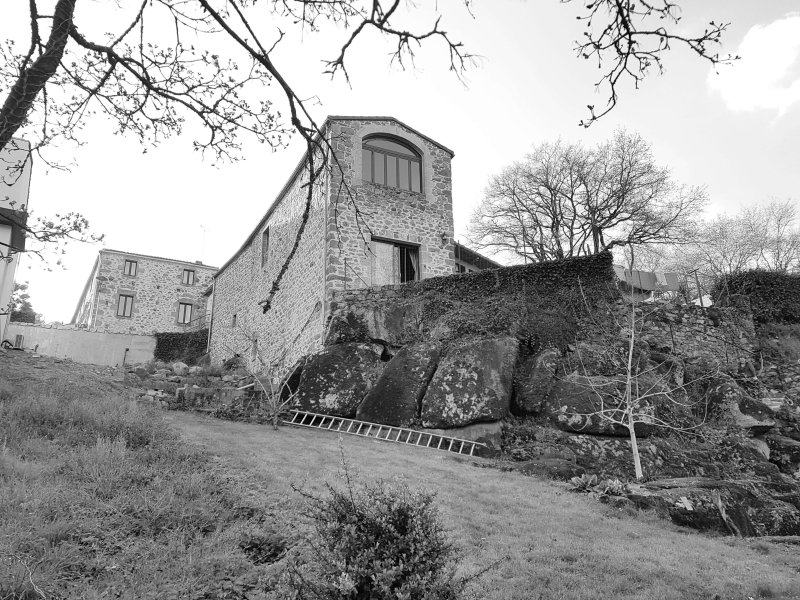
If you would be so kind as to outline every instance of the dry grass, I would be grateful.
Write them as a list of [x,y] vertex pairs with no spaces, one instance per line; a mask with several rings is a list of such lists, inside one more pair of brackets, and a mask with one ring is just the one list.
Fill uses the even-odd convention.
[[[699,598],[742,599],[763,597],[800,599],[800,558],[779,545],[769,552],[749,547],[752,542],[704,535],[678,528],[649,514],[623,514],[568,490],[562,485],[488,468],[475,468],[472,459],[347,436],[341,439],[352,470],[357,470],[361,479],[395,478],[437,492],[437,504],[452,538],[464,553],[463,571],[466,575],[499,560],[498,565],[479,580],[473,591],[478,599],[594,599],[598,598],[677,599]],[[324,480],[334,480],[340,471],[337,435],[282,427],[278,432],[259,426],[216,421],[193,415],[172,412],[168,418],[186,437],[237,466],[260,487],[262,502],[291,511],[296,498],[289,489],[290,483],[301,483],[308,489],[319,490]]]

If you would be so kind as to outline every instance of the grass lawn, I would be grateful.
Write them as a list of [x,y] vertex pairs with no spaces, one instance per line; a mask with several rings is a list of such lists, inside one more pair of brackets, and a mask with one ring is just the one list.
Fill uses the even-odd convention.
[[[351,471],[357,471],[361,480],[398,478],[410,484],[436,492],[443,520],[453,540],[464,552],[463,571],[467,574],[497,561],[497,567],[485,574],[475,586],[475,597],[489,599],[579,599],[602,598],[678,599],[693,598],[800,598],[800,555],[794,547],[708,536],[678,527],[647,514],[622,514],[589,498],[567,491],[566,485],[474,465],[488,461],[343,435],[341,444]],[[292,483],[317,491],[324,480],[335,481],[341,470],[338,435],[301,429],[283,428],[276,432],[266,427],[219,421],[184,413],[170,413],[167,418],[186,440],[199,445],[249,476],[269,505],[286,505],[287,515],[298,498],[289,488]]]
[[[0,355],[0,598],[272,598],[272,582],[282,568],[281,548],[301,540],[308,530],[298,517],[301,501],[292,485],[321,493],[325,480],[340,484],[340,444],[336,435],[290,428],[279,429],[214,420],[193,414],[152,412],[130,401],[112,372],[8,352]],[[569,492],[564,485],[479,466],[484,461],[344,435],[341,446],[351,471],[361,480],[396,479],[436,492],[442,521],[464,556],[461,571],[466,575],[491,564],[496,565],[474,584],[471,594],[480,599],[565,598],[800,598],[800,554],[795,547],[701,535],[645,515],[621,514],[586,497]]]

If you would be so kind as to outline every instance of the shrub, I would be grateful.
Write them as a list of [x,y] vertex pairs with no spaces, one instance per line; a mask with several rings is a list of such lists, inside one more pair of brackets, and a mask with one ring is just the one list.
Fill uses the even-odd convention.
[[297,598],[396,600],[444,600],[459,598],[465,582],[454,577],[457,562],[454,548],[447,540],[434,505],[434,495],[424,491],[412,491],[405,485],[380,482],[354,489],[348,478],[348,488],[340,490],[328,485],[328,496],[322,497],[304,494],[307,500],[307,514],[314,526],[317,538],[311,543],[310,562],[289,569],[287,583]]
[[755,321],[759,323],[766,323],[775,321],[787,323],[800,323],[800,275],[755,270],[723,277],[716,283],[712,291],[712,298],[719,298],[718,303],[722,305],[736,305],[739,298],[747,298]]
[[156,345],[153,358],[169,363],[180,360],[189,365],[195,365],[200,358],[206,352],[208,335],[208,328],[192,332],[179,332],[155,333]]

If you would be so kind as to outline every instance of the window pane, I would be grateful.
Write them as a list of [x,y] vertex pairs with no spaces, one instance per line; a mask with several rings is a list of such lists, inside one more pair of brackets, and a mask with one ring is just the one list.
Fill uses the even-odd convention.
[[405,190],[409,190],[409,162],[407,159],[399,158],[398,177],[398,187]]
[[373,182],[380,184],[385,184],[384,173],[385,155],[375,152],[374,155],[374,177]]
[[420,163],[416,162],[411,162],[411,190],[415,192],[421,192],[421,167]]
[[386,185],[393,187],[397,187],[397,158],[393,156],[387,156],[387,164],[386,181]]
[[370,138],[364,141],[364,145],[387,150],[391,152],[405,156],[413,157],[417,154],[409,148],[391,140],[383,138]]
[[362,149],[362,179],[365,181],[373,181],[372,160],[372,152],[367,149]]

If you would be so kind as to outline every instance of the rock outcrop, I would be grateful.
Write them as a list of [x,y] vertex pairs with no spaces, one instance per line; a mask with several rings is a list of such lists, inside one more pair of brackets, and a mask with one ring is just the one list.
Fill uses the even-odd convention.
[[439,361],[439,351],[436,345],[421,343],[407,346],[398,351],[386,365],[376,383],[366,395],[358,408],[356,415],[359,420],[395,426],[407,427],[418,421],[421,401]]
[[509,414],[514,369],[518,354],[518,341],[512,337],[493,338],[472,340],[451,346],[446,356],[440,360],[439,366],[428,387],[422,402],[421,420],[424,427],[439,428],[460,427],[474,423],[501,420]]
[[302,410],[336,416],[354,418],[359,405],[375,383],[383,367],[381,360],[382,347],[374,344],[360,343],[349,343],[330,346],[318,353],[310,356],[304,365],[295,399],[295,406]]

